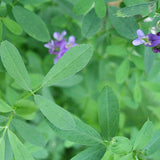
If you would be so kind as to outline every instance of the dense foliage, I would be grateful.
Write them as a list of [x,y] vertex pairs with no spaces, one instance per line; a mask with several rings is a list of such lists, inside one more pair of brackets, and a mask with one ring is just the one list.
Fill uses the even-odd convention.
[[160,0],[43,0],[0,0],[0,160],[111,160],[159,160],[160,154],[160,71]]

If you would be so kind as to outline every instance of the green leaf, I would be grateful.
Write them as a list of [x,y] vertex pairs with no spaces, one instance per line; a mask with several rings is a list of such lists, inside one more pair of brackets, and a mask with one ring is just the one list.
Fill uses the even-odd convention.
[[2,39],[3,29],[3,25],[0,19],[0,43]]
[[64,80],[59,82],[55,84],[54,85],[54,86],[63,87],[71,87],[76,85],[80,83],[83,79],[83,77],[79,75],[74,75],[70,77],[65,79]]
[[151,47],[145,47],[145,53],[144,57],[145,65],[145,69],[146,73],[148,73],[149,74],[153,66],[155,58],[155,52],[154,54]]
[[95,10],[97,15],[101,18],[103,18],[105,16],[106,12],[106,6],[104,2],[104,0],[95,0]]
[[126,105],[131,108],[136,110],[139,106],[138,103],[134,102],[134,101],[131,97],[127,96],[122,98],[124,99],[123,100]]
[[42,3],[48,2],[50,0],[20,0],[18,1],[24,5],[30,5]]
[[70,130],[76,127],[76,125],[74,120],[71,114],[66,110],[62,108],[53,102],[47,99],[42,96],[38,95],[35,96],[35,101],[38,106],[39,107],[41,111],[48,120],[54,125],[59,128],[63,130]]
[[122,84],[128,77],[130,65],[129,61],[126,59],[120,64],[120,65],[117,70],[116,73],[116,79],[117,83]]
[[133,150],[137,149],[141,149],[147,145],[151,139],[152,138],[153,130],[153,126],[152,122],[148,120],[143,126],[136,137],[134,144]]
[[155,4],[156,4],[153,0],[153,2],[144,3],[138,4],[131,6],[126,7],[121,9],[117,11],[117,16],[124,17],[134,16],[137,15],[141,15],[145,16],[149,14],[151,10],[151,9],[155,8]]
[[5,160],[5,142],[4,138],[0,138],[0,160]]
[[160,130],[157,130],[154,134],[151,140],[147,146],[146,148],[147,150],[147,154],[150,155],[154,154],[155,152],[159,150],[160,146]]
[[45,77],[42,84],[43,87],[50,86],[55,84],[65,79],[66,78],[71,76],[83,69],[87,64],[91,58],[93,53],[93,48],[91,45],[83,44],[81,45],[79,45],[72,48],[64,54],[62,58],[53,66]]
[[13,151],[15,160],[34,160],[30,153],[29,152],[24,146],[22,143],[12,131],[8,130],[8,134],[10,143],[11,144],[12,150]]
[[120,158],[119,160],[134,160],[133,155],[133,153],[130,153]]
[[44,42],[48,42],[50,40],[50,36],[47,28],[45,24],[40,17],[35,14],[32,12],[19,6],[15,6],[12,10],[15,18],[19,25],[22,27],[25,32],[29,34],[29,35],[37,40]]
[[1,99],[0,100],[0,112],[5,112],[3,113],[7,112],[11,112],[13,110],[6,102]]
[[23,121],[17,119],[13,119],[15,120],[12,120],[12,123],[15,128],[17,132],[22,138],[28,142],[30,142],[32,144],[39,146],[45,146],[46,143],[43,135],[38,131],[36,129],[34,126],[30,125],[27,123],[26,123]]
[[137,84],[136,84],[134,88],[134,92],[133,95],[134,93],[134,98],[135,102],[139,103],[140,102],[142,98],[140,86]]
[[140,83],[144,86],[143,87],[147,88],[147,89],[152,91],[155,92],[160,92],[160,84],[158,83],[147,81],[143,81]]
[[87,15],[85,15],[82,21],[82,32],[83,36],[87,37],[91,37],[95,35],[99,30],[101,26],[102,22],[102,21],[96,14],[93,8]]
[[124,155],[130,153],[132,150],[132,146],[130,140],[128,138],[120,136],[115,137],[113,138],[109,147],[113,153],[121,155]]
[[1,58],[4,66],[11,77],[15,79],[15,80],[19,85],[20,86],[24,89],[30,91],[31,89],[31,84],[29,76],[25,66],[21,57],[16,47],[11,43],[7,41],[3,41],[1,44],[0,49]]
[[23,30],[22,29],[19,25],[20,24],[18,24],[13,20],[9,18],[5,18],[4,17],[3,22],[5,25],[13,34],[18,35],[22,34]]
[[137,22],[134,17],[129,17],[121,18],[123,17],[118,17],[114,14],[117,12],[118,8],[114,7],[109,7],[109,17],[113,26],[120,35],[128,39],[136,39],[136,32],[139,27],[137,23]]
[[29,115],[37,111],[38,109],[37,105],[32,101],[23,99],[16,101],[14,105],[16,109],[16,114],[17,114],[21,116]]
[[87,13],[92,6],[93,2],[93,0],[86,0],[88,1],[84,0],[77,0],[79,1],[75,4],[74,8],[74,12],[78,15],[84,14]]
[[63,138],[76,143],[89,146],[94,146],[98,144],[102,144],[103,143],[100,135],[97,131],[88,125],[84,123],[79,119],[75,117],[74,119],[76,123],[76,127],[71,130],[65,130],[65,131],[55,127],[55,126],[49,123],[52,128],[57,134]]
[[99,97],[98,102],[98,117],[101,129],[103,136],[109,140],[116,135],[118,129],[119,123],[119,104],[116,96],[113,91],[110,87],[105,87],[102,91]]
[[91,147],[81,152],[77,155],[70,160],[100,160],[103,156],[105,152],[106,149],[105,146],[99,145],[97,146]]

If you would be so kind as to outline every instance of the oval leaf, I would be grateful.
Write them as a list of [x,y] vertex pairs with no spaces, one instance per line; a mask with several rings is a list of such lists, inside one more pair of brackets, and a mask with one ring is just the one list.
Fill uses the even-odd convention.
[[20,24],[18,24],[13,20],[9,18],[5,18],[4,17],[3,22],[8,29],[13,33],[16,35],[20,35],[21,34],[23,30],[22,29],[19,25]]
[[98,100],[98,116],[101,129],[103,136],[109,140],[116,135],[118,129],[119,123],[119,104],[117,98],[114,93],[112,89],[109,87],[105,87],[102,91]]
[[82,32],[83,36],[88,37],[90,37],[96,34],[100,28],[102,23],[102,21],[96,14],[93,8],[88,14],[84,16],[82,23]]
[[12,131],[8,130],[8,134],[10,143],[11,144],[12,150],[13,151],[15,160],[34,160],[30,153],[29,152],[17,137]]
[[69,112],[62,108],[58,106],[58,105],[51,101],[47,99],[42,96],[38,95],[35,96],[35,101],[38,106],[39,107],[41,111],[48,120],[54,125],[59,128],[63,130],[70,130],[76,127],[75,121],[74,120],[72,116]]
[[106,149],[105,146],[99,145],[97,146],[91,147],[81,152],[77,155],[70,160],[100,160],[103,156],[105,152]]
[[130,65],[129,67],[129,62],[126,58],[126,60],[124,60],[118,68],[116,72],[116,79],[117,83],[121,84],[122,83],[127,79],[129,73],[129,69]]
[[23,121],[16,119],[12,120],[13,123],[12,123],[14,126],[19,135],[27,141],[31,143],[32,144],[39,146],[45,146],[46,143],[44,138],[42,134],[38,131],[33,126],[28,124],[29,123],[26,123]]
[[12,11],[13,11],[14,16],[16,20],[19,24],[24,30],[27,33],[32,37],[40,41],[45,42],[49,41],[50,40],[50,36],[47,28],[45,24],[40,17],[35,14],[32,12],[19,6],[15,6]]
[[31,89],[31,84],[29,76],[25,66],[21,57],[17,49],[14,45],[7,41],[5,41],[1,43],[0,49],[0,53],[3,64],[7,71],[10,75],[19,85],[20,86],[24,89],[30,91]]
[[3,113],[8,112],[9,112],[13,110],[6,102],[1,99],[0,100],[0,112],[5,112]]
[[72,48],[64,54],[64,56],[53,66],[45,77],[43,81],[42,86],[47,87],[45,86],[50,86],[63,80],[68,77],[73,75],[83,69],[87,64],[92,56],[93,52],[93,48],[91,45],[81,44],[83,45],[79,45]]
[[95,10],[97,15],[101,18],[105,16],[106,12],[106,6],[104,2],[104,0],[95,0]]
[[136,137],[133,149],[135,150],[136,149],[143,149],[143,147],[144,147],[148,144],[152,137],[153,131],[153,126],[152,122],[148,120],[143,126]]
[[92,7],[93,1],[94,0],[86,0],[88,1],[84,0],[80,0],[75,4],[74,8],[74,12],[78,15],[84,14]]

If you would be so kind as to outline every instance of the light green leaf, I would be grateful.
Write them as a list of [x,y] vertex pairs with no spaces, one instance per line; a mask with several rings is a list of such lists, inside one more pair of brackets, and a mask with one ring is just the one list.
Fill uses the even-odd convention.
[[3,22],[5,25],[13,34],[18,35],[22,34],[23,30],[22,29],[19,25],[20,24],[18,24],[13,20],[9,18],[5,18],[4,17]]
[[153,131],[153,126],[152,122],[148,120],[143,126],[136,137],[134,144],[133,150],[134,148],[134,150],[137,149],[141,149],[143,148],[148,144],[152,137]]
[[126,59],[120,64],[120,65],[117,70],[116,73],[116,79],[117,83],[121,84],[122,83],[128,78],[129,71],[130,65],[129,61]]
[[66,78],[71,76],[83,69],[87,64],[91,58],[93,53],[93,48],[91,45],[83,44],[81,45],[79,45],[72,48],[64,54],[62,58],[53,66],[45,77],[42,84],[43,87],[50,86],[55,84],[65,79]]
[[105,146],[99,145],[97,146],[91,147],[81,152],[77,155],[70,160],[100,160],[103,156],[105,152],[106,149]]
[[140,102],[142,98],[140,86],[137,84],[136,84],[134,88],[134,92],[133,95],[134,93],[134,98],[135,102],[139,103]]
[[147,146],[146,148],[147,150],[148,155],[152,155],[153,154],[157,151],[159,150],[160,146],[160,130],[157,130],[154,134],[151,140]]
[[0,49],[0,54],[3,64],[7,71],[10,75],[11,77],[15,79],[15,80],[19,85],[20,86],[24,89],[30,91],[31,89],[31,84],[29,76],[25,66],[21,57],[16,47],[11,43],[7,41],[3,41],[1,44]]
[[0,43],[2,39],[3,29],[3,25],[0,19]]
[[27,123],[26,123],[23,121],[17,119],[13,119],[15,120],[12,120],[12,123],[16,130],[18,134],[28,142],[30,142],[32,144],[39,146],[45,146],[46,143],[43,135],[38,131],[36,129],[34,126],[30,125]]
[[102,21],[96,14],[93,8],[88,14],[84,16],[82,23],[82,32],[83,36],[87,37],[91,37],[95,35],[99,30],[101,26],[102,22]]
[[4,138],[0,138],[0,160],[5,160],[5,142]]
[[98,144],[102,144],[103,143],[100,135],[97,131],[88,125],[84,123],[79,119],[76,116],[74,119],[76,123],[76,127],[71,130],[65,130],[65,131],[55,127],[54,125],[50,124],[50,125],[54,131],[55,132],[64,139],[66,139],[73,142],[84,145],[90,146],[94,146]]
[[84,0],[77,0],[79,1],[75,4],[74,8],[74,12],[78,15],[84,14],[87,13],[92,6],[93,2],[93,0],[86,0],[88,1]]
[[119,160],[134,160],[133,155],[133,153],[130,153],[120,158]]
[[101,129],[103,136],[109,140],[116,135],[118,129],[119,123],[119,104],[116,96],[113,91],[110,87],[105,87],[102,91],[99,97],[98,102],[98,117]]
[[128,39],[136,39],[136,32],[139,27],[137,23],[137,22],[134,17],[127,17],[123,18],[121,17],[117,17],[116,13],[118,9],[119,8],[113,7],[109,7],[109,17],[113,26],[120,35]]
[[70,130],[76,127],[76,124],[71,114],[66,110],[58,106],[58,105],[42,96],[38,95],[35,96],[35,101],[38,106],[39,107],[41,111],[48,120],[54,125],[59,128],[63,130]]
[[130,153],[132,150],[132,146],[130,140],[128,138],[121,136],[116,136],[118,137],[114,137],[111,142],[109,147],[113,153],[120,155],[124,155]]
[[101,18],[105,16],[106,12],[106,6],[104,2],[104,0],[95,0],[95,10],[97,15]]
[[16,115],[17,114],[21,116],[29,115],[32,114],[38,110],[38,108],[36,104],[32,101],[23,99],[16,101],[14,105],[16,109],[15,113],[16,111]]
[[152,69],[154,63],[155,57],[155,52],[154,54],[151,47],[145,47],[145,53],[144,57],[145,65],[145,69],[146,73],[148,73],[149,74]]
[[153,0],[153,2],[144,3],[138,4],[131,6],[126,7],[121,9],[117,11],[117,16],[126,17],[138,15],[142,15],[145,16],[149,14],[154,7],[155,9],[155,4],[156,4]]
[[8,134],[10,143],[12,148],[12,150],[14,154],[15,160],[34,160],[30,153],[29,152],[24,146],[22,143],[12,131],[8,130]]
[[13,110],[6,102],[1,99],[0,100],[0,112],[5,112],[3,113],[7,112],[11,112]]
[[19,6],[15,6],[12,10],[15,18],[18,23],[23,29],[25,32],[29,34],[29,35],[37,40],[44,42],[46,42],[50,40],[50,36],[47,28],[45,24],[39,16],[38,16],[32,12]]

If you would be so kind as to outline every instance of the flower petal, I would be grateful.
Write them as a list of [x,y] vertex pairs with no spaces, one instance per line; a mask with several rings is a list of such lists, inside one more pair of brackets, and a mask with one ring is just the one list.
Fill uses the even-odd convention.
[[141,38],[145,36],[145,35],[141,29],[139,29],[138,28],[137,33],[138,38]]
[[152,47],[154,47],[160,44],[160,36],[158,36],[154,34],[147,34],[148,38],[150,42],[150,43],[145,44],[145,46]]
[[54,32],[53,37],[57,40],[61,37],[60,33],[56,32]]
[[136,40],[132,41],[132,43],[135,47],[136,46],[140,45],[144,43],[144,41],[138,38]]
[[70,44],[74,44],[75,42],[75,37],[74,36],[70,36],[69,38],[69,42]]

